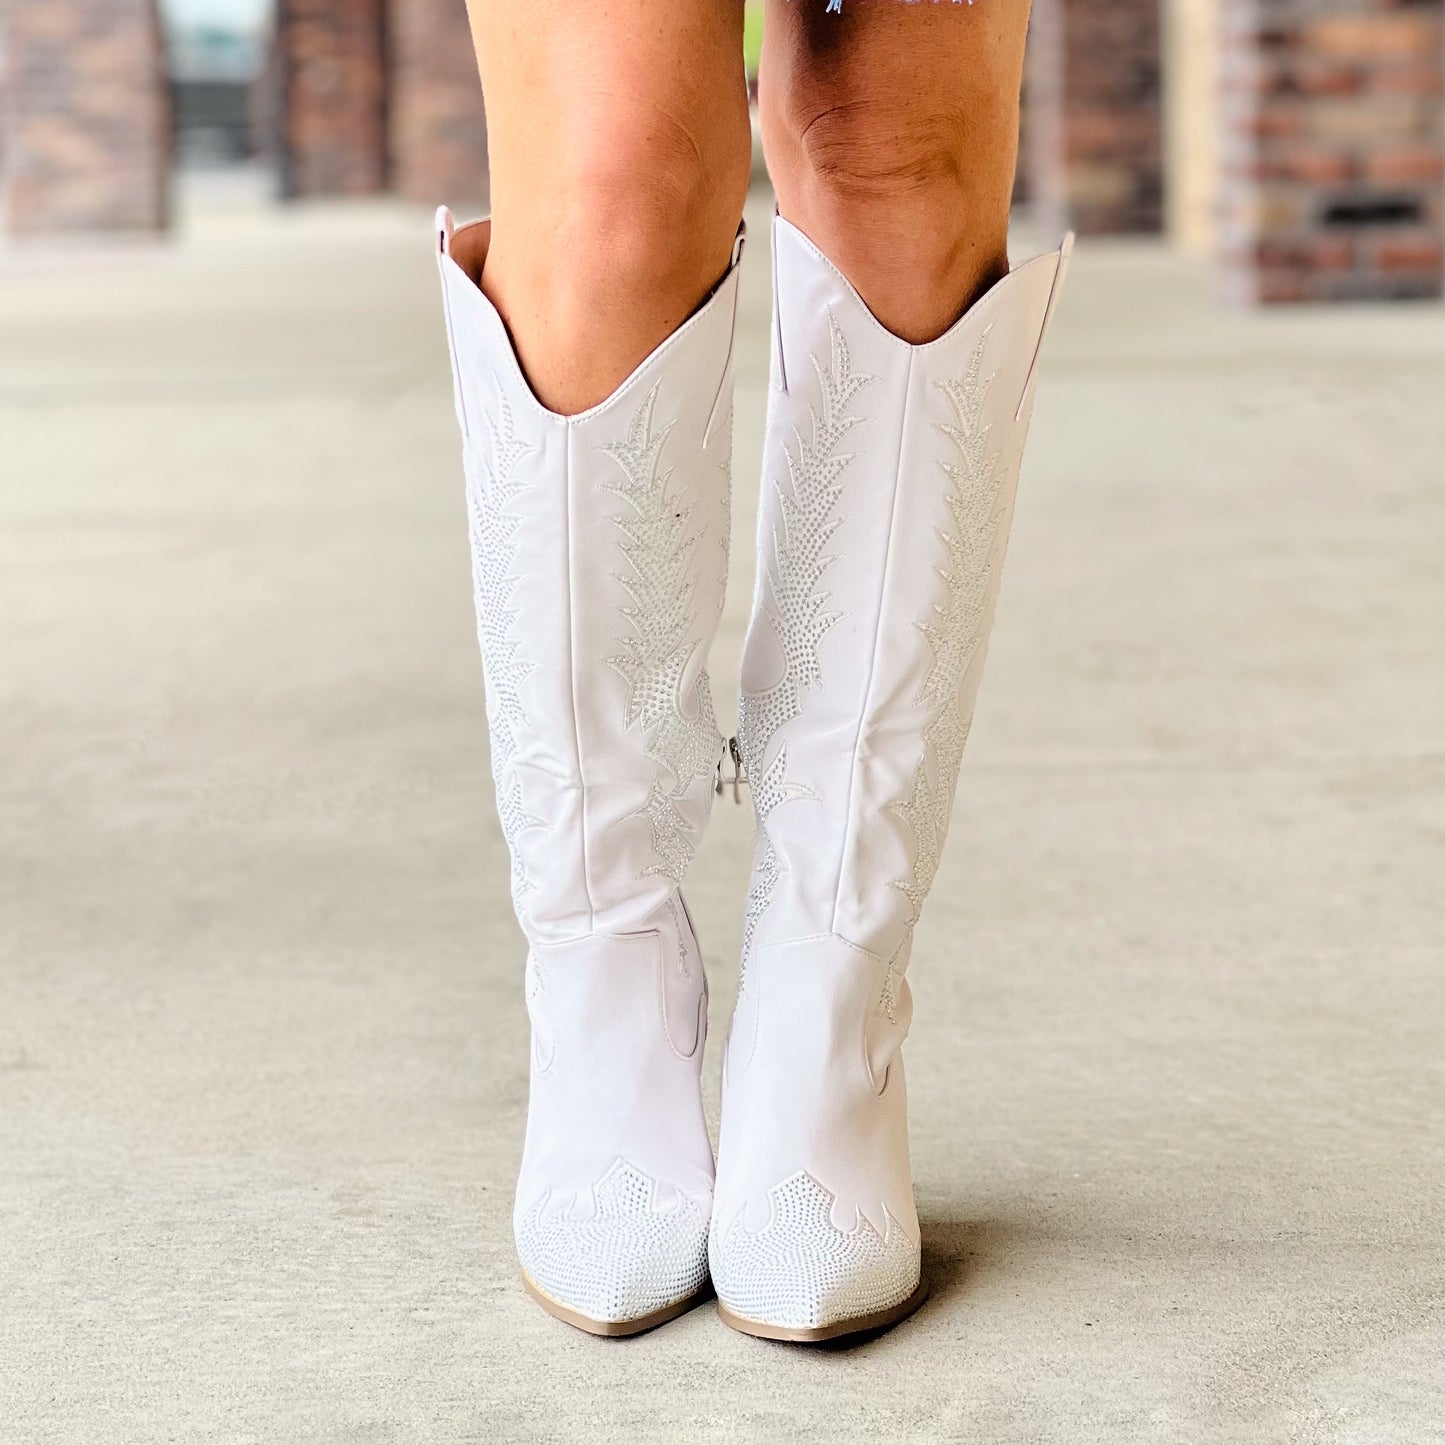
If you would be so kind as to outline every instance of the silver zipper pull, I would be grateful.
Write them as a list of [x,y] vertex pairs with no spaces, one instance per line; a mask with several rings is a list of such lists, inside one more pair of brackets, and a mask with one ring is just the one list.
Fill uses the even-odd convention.
[[[736,805],[742,802],[740,789],[748,783],[744,767],[742,753],[738,739],[735,735],[728,738],[724,755],[718,761],[715,793],[720,797],[727,788],[731,789],[733,800]],[[731,762],[731,775],[724,775],[724,762]]]

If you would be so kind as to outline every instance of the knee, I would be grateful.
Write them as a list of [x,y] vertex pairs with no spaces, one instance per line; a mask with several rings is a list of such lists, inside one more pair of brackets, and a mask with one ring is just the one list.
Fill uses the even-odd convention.
[[602,286],[614,297],[665,295],[674,292],[696,302],[695,292],[717,278],[724,267],[746,196],[749,172],[745,143],[714,134],[704,135],[667,115],[654,113],[594,132],[562,158],[550,193],[557,199],[549,243],[558,285]]
[[885,98],[864,96],[825,106],[803,107],[771,117],[773,131],[784,130],[784,151],[799,174],[797,180],[821,197],[866,210],[876,207],[916,206],[956,199],[962,189],[967,120],[961,109],[952,106],[920,107],[897,104]]
[[748,175],[748,121],[740,93],[739,116],[705,117],[693,127],[659,105],[574,116],[538,149],[536,175],[507,174],[505,195],[494,189],[494,221],[481,283],[509,326],[522,365],[543,403],[565,413],[581,410],[609,394],[648,353],[685,321],[725,271],[746,194]]
[[784,93],[764,113],[764,135],[783,213],[800,224],[847,273],[886,326],[913,342],[932,339],[1007,270],[1008,192],[974,161],[975,147],[997,144],[987,124],[972,108],[948,99],[861,93],[825,104],[801,102]]
[[996,143],[985,120],[971,107],[947,98],[903,97],[861,93],[826,104],[777,101],[763,121],[780,190],[836,231],[904,240],[914,265],[942,264],[960,246],[974,246],[985,238],[1001,242],[1007,227],[1007,196],[990,197],[984,170],[973,158]]

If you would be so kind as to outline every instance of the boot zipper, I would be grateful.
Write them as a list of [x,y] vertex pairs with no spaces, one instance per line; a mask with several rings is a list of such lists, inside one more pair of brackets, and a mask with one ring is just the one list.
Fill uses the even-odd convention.
[[[717,764],[715,790],[716,795],[722,796],[727,789],[731,790],[733,801],[736,805],[742,802],[740,789],[748,783],[743,761],[742,753],[738,738],[734,735],[727,738],[724,753]],[[724,763],[730,763],[731,769],[729,774],[724,773]]]

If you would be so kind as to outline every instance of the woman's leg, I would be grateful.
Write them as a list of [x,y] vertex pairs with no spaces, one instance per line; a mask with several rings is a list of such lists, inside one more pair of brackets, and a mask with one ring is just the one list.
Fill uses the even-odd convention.
[[575,413],[603,399],[698,306],[725,271],[748,185],[750,136],[741,64],[741,0],[468,0],[488,112],[493,228],[481,285],[508,325],[523,368],[541,401],[556,412]]
[[1042,344],[1067,260],[1067,247],[1007,271],[1005,245],[1025,4],[984,0],[975,8],[846,1],[841,20],[815,0],[775,1],[764,51],[765,134],[782,212],[773,227],[774,355],[760,512],[759,582],[743,657],[740,740],[760,829],[744,929],[743,968],[725,1070],[710,1256],[721,1316],[736,1329],[767,1337],[812,1341],[882,1327],[915,1309],[926,1293],[909,1159],[902,1047],[912,1014],[907,973],[914,931],[939,867],[998,592]]
[[514,1204],[514,1235],[525,1282],[547,1311],[593,1334],[633,1334],[701,1300],[714,1171],[700,1085],[707,1015],[702,957],[680,889],[707,822],[721,750],[705,670],[726,583],[732,353],[739,271],[728,263],[745,193],[749,153],[737,0],[473,0],[491,121],[494,219],[458,230],[440,216],[437,257],[452,354],[499,820],[511,853],[513,905],[529,945],[526,978],[533,1046],[526,1135]]
[[763,138],[781,213],[812,239],[847,275],[883,325],[915,344],[940,335],[974,299],[1007,272],[1006,236],[1017,149],[1019,95],[1029,6],[1012,0],[985,0],[974,6],[855,3],[832,15],[812,0],[769,0],[760,81]]

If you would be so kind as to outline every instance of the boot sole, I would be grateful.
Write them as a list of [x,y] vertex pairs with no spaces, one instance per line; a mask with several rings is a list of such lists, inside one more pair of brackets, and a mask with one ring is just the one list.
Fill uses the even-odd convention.
[[864,1315],[852,1317],[819,1327],[790,1327],[752,1320],[734,1313],[719,1300],[716,1307],[718,1316],[724,1324],[736,1331],[759,1338],[796,1343],[820,1343],[855,1335],[881,1332],[895,1325],[916,1311],[928,1298],[929,1288],[926,1279],[922,1279],[912,1294],[899,1304]]
[[631,1336],[649,1331],[687,1312],[705,1301],[711,1294],[711,1286],[706,1284],[693,1294],[637,1318],[618,1321],[596,1320],[557,1301],[540,1288],[524,1270],[521,1275],[525,1290],[550,1316],[593,1336],[614,1338]]

